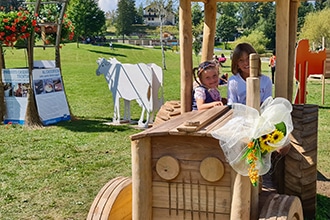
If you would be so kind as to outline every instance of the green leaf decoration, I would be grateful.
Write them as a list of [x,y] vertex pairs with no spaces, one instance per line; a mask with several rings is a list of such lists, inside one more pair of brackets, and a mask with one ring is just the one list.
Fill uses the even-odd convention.
[[285,137],[286,133],[286,126],[284,122],[279,122],[281,123],[275,124],[276,129],[280,131],[284,134]]

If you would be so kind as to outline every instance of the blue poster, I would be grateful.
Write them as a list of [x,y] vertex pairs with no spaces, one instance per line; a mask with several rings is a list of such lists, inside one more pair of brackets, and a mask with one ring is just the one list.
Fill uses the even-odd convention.
[[43,124],[43,125],[47,125],[54,124],[60,121],[66,121],[71,119],[68,105],[65,94],[62,80],[59,68],[52,68],[48,69],[34,69],[32,73],[33,77],[33,87],[35,95],[39,116]]
[[27,96],[29,85],[29,69],[2,69],[2,80],[4,84],[4,97],[6,108],[6,113],[4,119],[4,123],[6,124],[10,123],[15,124],[24,124],[25,117],[27,105]]

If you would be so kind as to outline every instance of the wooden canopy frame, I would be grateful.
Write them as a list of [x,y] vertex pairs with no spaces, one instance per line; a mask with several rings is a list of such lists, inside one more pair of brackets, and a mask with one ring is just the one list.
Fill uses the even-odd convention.
[[181,113],[191,111],[192,99],[192,70],[193,66],[192,57],[192,43],[193,39],[192,35],[191,2],[204,2],[204,26],[203,35],[202,56],[201,60],[203,61],[212,59],[214,48],[214,42],[216,22],[216,2],[276,2],[276,48],[277,62],[275,79],[275,96],[287,98],[290,101],[292,101],[295,51],[298,9],[301,0],[216,0],[180,0],[179,13],[180,44],[181,88]]

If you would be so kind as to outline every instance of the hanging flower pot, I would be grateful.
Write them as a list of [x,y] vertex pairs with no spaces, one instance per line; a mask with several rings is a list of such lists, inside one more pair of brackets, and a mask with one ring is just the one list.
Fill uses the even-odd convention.
[[13,46],[16,41],[20,39],[25,39],[29,37],[36,26],[36,21],[33,16],[30,12],[26,10],[22,10],[20,11],[16,11],[4,12],[0,11],[0,43],[3,43],[8,46]]

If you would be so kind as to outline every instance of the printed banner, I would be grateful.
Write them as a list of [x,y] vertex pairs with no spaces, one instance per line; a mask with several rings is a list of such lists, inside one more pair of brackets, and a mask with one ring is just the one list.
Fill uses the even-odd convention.
[[68,106],[66,98],[59,68],[55,68],[51,69],[34,69],[32,73],[33,77],[33,87],[35,94],[38,112],[42,122],[45,125],[54,124],[60,121],[70,120],[70,115]]
[[4,84],[4,96],[6,108],[6,112],[4,120],[5,124],[11,123],[16,124],[24,124],[25,117],[27,105],[27,96],[29,81],[29,69],[2,69],[2,80]]

